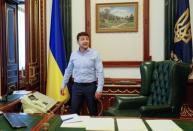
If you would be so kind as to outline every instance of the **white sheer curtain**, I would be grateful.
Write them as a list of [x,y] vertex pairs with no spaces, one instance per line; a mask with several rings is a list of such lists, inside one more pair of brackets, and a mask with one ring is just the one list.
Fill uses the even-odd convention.
[[18,12],[18,38],[19,54],[19,70],[24,70],[25,68],[25,14],[24,5],[19,5]]

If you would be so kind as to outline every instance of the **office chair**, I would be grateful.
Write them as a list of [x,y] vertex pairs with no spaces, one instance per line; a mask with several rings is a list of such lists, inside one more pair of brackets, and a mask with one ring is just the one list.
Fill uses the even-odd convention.
[[173,61],[167,60],[158,62],[153,61],[145,62],[140,66],[141,80],[141,90],[139,95],[133,96],[115,96],[115,104],[107,110],[103,112],[104,115],[111,116],[120,116],[143,117],[178,117],[180,114],[180,112],[182,104],[189,73],[190,73],[190,68],[188,64],[181,63],[177,63]]

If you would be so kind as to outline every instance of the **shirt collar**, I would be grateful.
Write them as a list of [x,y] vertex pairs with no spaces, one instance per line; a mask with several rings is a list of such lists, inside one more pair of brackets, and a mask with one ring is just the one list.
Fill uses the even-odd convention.
[[79,48],[77,52],[81,54],[84,54],[90,51],[92,49],[88,48],[83,52],[80,52]]

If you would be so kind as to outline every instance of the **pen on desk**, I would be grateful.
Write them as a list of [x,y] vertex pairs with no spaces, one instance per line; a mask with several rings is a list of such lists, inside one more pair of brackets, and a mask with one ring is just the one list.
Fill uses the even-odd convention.
[[70,117],[68,118],[62,120],[65,121],[73,119],[73,117]]

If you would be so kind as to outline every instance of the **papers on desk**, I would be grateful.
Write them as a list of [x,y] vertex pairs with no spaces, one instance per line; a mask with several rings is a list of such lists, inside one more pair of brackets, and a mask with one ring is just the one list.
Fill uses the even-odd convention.
[[86,130],[89,131],[114,131],[114,119],[112,118],[90,118],[86,123]]
[[69,123],[63,122],[60,127],[66,128],[64,127],[71,128],[86,128],[86,126],[84,122],[77,122]]
[[17,94],[26,95],[32,92],[33,91],[21,90],[16,90],[18,91],[13,91],[13,94]]
[[118,130],[121,131],[148,131],[143,121],[141,120],[143,119],[131,119],[121,118],[117,118],[119,119],[115,119],[117,120]]
[[146,121],[150,127],[153,131],[184,131],[182,129],[171,120],[146,120]]
[[68,123],[81,122],[82,121],[80,116],[76,114],[70,114],[68,115],[62,115],[61,118],[64,123]]
[[89,116],[79,116],[76,114],[71,114],[69,115],[65,115],[61,116],[61,118],[63,121],[63,122],[60,127],[77,128],[86,128],[87,131],[114,131],[114,119],[112,118],[92,118]]
[[76,114],[70,114],[68,115],[62,115],[61,118],[63,122],[62,123],[60,127],[76,128],[86,128],[86,124],[85,121],[86,121],[91,117],[89,116],[80,116]]

